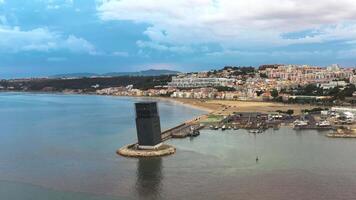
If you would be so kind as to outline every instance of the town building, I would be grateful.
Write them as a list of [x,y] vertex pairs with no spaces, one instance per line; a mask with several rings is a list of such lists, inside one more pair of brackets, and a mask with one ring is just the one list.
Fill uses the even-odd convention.
[[185,77],[181,77],[175,76],[177,77],[172,77],[172,81],[168,83],[169,88],[170,87],[179,88],[192,88],[211,87],[217,87],[221,86],[226,87],[232,87],[235,85],[236,79],[222,78],[202,78],[190,76]]

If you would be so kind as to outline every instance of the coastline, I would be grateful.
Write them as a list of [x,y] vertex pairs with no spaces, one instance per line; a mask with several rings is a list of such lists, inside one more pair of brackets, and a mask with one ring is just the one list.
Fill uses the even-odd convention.
[[210,108],[206,106],[201,105],[193,102],[185,101],[181,99],[174,98],[168,97],[154,97],[152,98],[157,98],[157,99],[170,101],[175,103],[179,104],[196,109],[208,112],[209,113],[215,112],[216,110],[217,109]]
[[[101,95],[94,93],[87,93],[65,92],[54,92],[32,91],[0,91],[3,92],[18,92],[23,93],[46,94],[51,94],[74,95],[93,95],[102,96],[121,97],[136,98],[151,99],[155,99],[169,101],[200,110],[207,112],[210,114],[227,115],[231,114],[235,112],[252,112],[271,113],[275,113],[277,110],[286,111],[290,109],[294,110],[294,114],[301,114],[301,110],[306,109],[311,109],[317,107],[312,105],[306,104],[285,104],[276,102],[256,101],[250,101],[228,100],[206,99],[194,99],[178,98],[166,97],[162,97],[134,96],[128,96],[106,95]],[[325,105],[320,107],[326,107]]]
[[229,115],[235,112],[249,112],[272,113],[276,113],[277,110],[286,111],[290,109],[294,110],[294,114],[301,114],[301,110],[314,108],[315,106],[303,104],[286,104],[274,102],[259,102],[249,101],[227,100],[208,100],[175,98],[165,97],[161,98],[172,101],[186,105],[191,106],[195,108],[202,109],[212,114],[225,115]]
[[330,138],[356,138],[356,135],[354,134],[335,134],[331,133],[333,134],[327,134],[326,136]]

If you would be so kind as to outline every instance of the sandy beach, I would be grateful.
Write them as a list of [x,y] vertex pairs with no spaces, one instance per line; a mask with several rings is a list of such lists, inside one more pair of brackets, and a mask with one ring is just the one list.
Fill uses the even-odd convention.
[[297,104],[287,104],[271,102],[261,102],[243,101],[221,100],[207,100],[191,99],[165,98],[191,106],[201,109],[203,109],[214,114],[228,115],[234,112],[252,112],[271,113],[275,113],[277,110],[286,111],[290,109],[294,110],[294,114],[300,114],[301,110],[314,108],[318,106],[316,106]]

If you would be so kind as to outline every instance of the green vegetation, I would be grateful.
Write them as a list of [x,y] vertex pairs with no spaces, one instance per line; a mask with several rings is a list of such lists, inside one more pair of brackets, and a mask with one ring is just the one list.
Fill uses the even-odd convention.
[[221,115],[209,115],[207,119],[203,120],[202,123],[215,123],[219,122],[225,118]]
[[277,90],[275,89],[274,88],[271,92],[271,96],[275,99],[277,98],[279,94]]
[[138,89],[150,89],[156,86],[161,85],[166,85],[171,79],[171,75],[166,75],[162,76],[147,77],[149,76],[141,77],[137,76],[137,77],[124,76],[120,77],[108,77],[88,78],[66,79],[44,79],[22,80],[15,80],[17,81],[9,80],[10,81],[5,80],[1,81],[0,85],[7,88],[11,87],[15,90],[32,91],[51,91],[58,92],[62,91],[66,89],[79,89],[88,92],[95,91],[95,88],[91,87],[94,85],[98,85],[98,89],[111,87],[115,87],[131,85]]
[[326,108],[322,108],[318,107],[319,108],[307,109],[301,110],[303,114],[304,113],[317,113],[324,110],[328,110]]
[[254,77],[256,70],[254,67],[250,66],[237,66],[239,67],[233,66],[226,66],[221,70],[218,71],[221,72],[224,70],[230,70],[235,71],[231,74],[236,76],[253,75]]
[[351,84],[350,84],[345,87],[346,88],[341,89],[340,87],[336,87],[330,90],[329,93],[330,96],[333,96],[334,99],[343,100],[347,97],[352,97],[354,92],[356,91],[356,89],[355,85]]
[[282,65],[280,64],[271,64],[269,65],[263,65],[259,66],[258,70],[264,70],[268,68],[276,69],[277,68]]
[[259,73],[260,77],[263,78],[268,78],[268,76],[264,73]]
[[324,95],[324,93],[323,89],[314,84],[310,84],[303,86],[299,86],[290,92],[286,91],[286,93],[289,93],[293,95],[313,96],[320,96]]
[[219,92],[224,91],[236,91],[236,89],[235,88],[223,86],[218,86],[220,87],[215,87],[215,90],[216,88]]
[[332,88],[333,89],[324,89],[314,84],[310,84],[303,86],[299,86],[296,88],[290,91],[284,91],[284,93],[286,93],[294,95],[313,96],[331,96],[335,98],[333,99],[339,99],[343,100],[346,97],[351,97],[352,95],[356,90],[356,89],[355,85],[351,84],[349,84],[344,88],[340,86]]
[[259,96],[260,96],[265,92],[261,90],[257,90],[259,91],[256,91],[256,95]]
[[294,114],[294,110],[290,109],[286,111],[279,110],[275,110],[277,111],[275,112],[282,113],[290,115],[293,115]]
[[291,115],[293,115],[294,114],[294,110],[290,109],[289,108],[286,112],[286,114]]

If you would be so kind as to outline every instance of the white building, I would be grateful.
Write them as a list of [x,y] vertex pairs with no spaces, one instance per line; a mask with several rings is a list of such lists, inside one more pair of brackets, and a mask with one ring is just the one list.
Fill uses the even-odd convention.
[[333,111],[337,113],[348,115],[352,115],[350,114],[354,115],[352,116],[356,115],[356,108],[348,107],[333,107],[332,106],[331,111]]
[[192,88],[211,87],[228,86],[232,86],[235,85],[236,79],[220,78],[206,78],[186,77],[182,78],[178,77],[172,77],[172,81],[168,83],[169,88],[170,87],[181,88]]
[[325,90],[331,89],[337,87],[344,87],[348,84],[344,81],[331,81],[327,83],[323,83],[319,84],[319,88],[320,86],[323,89],[327,89]]

